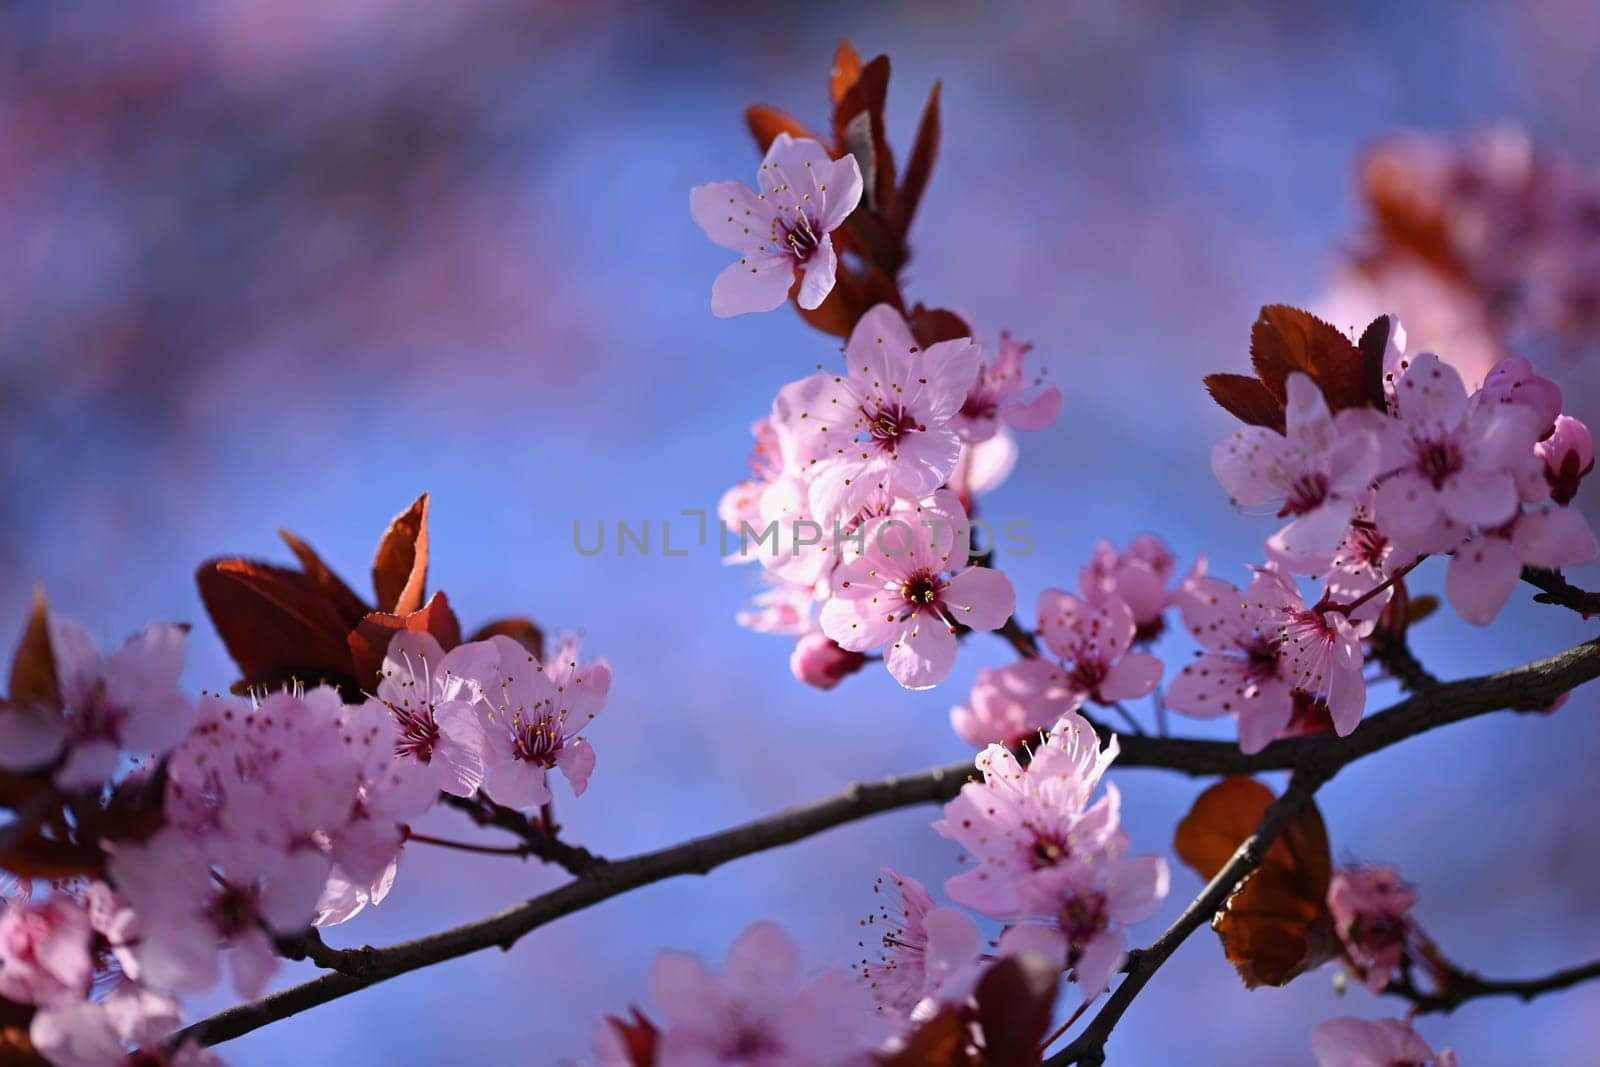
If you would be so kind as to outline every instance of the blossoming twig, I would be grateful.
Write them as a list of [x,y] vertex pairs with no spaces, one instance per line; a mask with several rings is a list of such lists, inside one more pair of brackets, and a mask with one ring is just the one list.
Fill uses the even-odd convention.
[[[919,774],[853,785],[828,798],[685,843],[593,867],[565,885],[484,919],[389,947],[334,951],[324,958],[335,971],[254,1002],[231,1008],[193,1025],[182,1033],[209,1046],[223,1042],[396,976],[497,945],[506,951],[533,929],[633,889],[682,874],[705,873],[730,860],[790,844],[839,825],[901,807],[950,800],[968,778],[972,763],[966,761]],[[1336,769],[1363,756],[1439,726],[1506,708],[1542,704],[1600,675],[1600,655],[1592,641],[1546,659],[1492,675],[1450,683],[1410,697],[1368,719],[1349,737],[1312,736],[1283,739],[1250,756],[1228,743],[1147,736],[1123,737],[1119,765],[1164,768],[1202,777],[1297,767],[1301,783]],[[1154,946],[1133,957],[1129,974],[1142,973],[1139,987],[1191,930],[1185,930],[1157,957]],[[1274,825],[1243,858],[1259,857],[1282,826]],[[1247,873],[1250,866],[1230,864],[1220,877]],[[1294,812],[1290,807],[1268,819],[1285,820]],[[1293,785],[1278,804],[1299,795]],[[1200,917],[1211,915],[1224,893]]]

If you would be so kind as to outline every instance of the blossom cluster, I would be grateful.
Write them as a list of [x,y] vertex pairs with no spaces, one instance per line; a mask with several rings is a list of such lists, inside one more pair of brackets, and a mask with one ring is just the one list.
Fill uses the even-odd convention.
[[[594,766],[593,750],[580,732],[604,705],[611,679],[606,663],[581,663],[570,640],[544,661],[504,634],[444,649],[430,634],[403,630],[389,643],[373,693],[350,702],[334,686],[286,687],[244,698],[208,693],[193,701],[179,689],[187,628],[155,623],[106,657],[77,624],[46,612],[41,602],[13,673],[13,693],[0,711],[0,770],[34,795],[23,807],[47,826],[49,805],[76,804],[77,842],[91,860],[39,896],[30,877],[0,909],[0,996],[26,1013],[33,1050],[61,1067],[110,1067],[138,1051],[141,1063],[208,1064],[215,1057],[190,1043],[166,1049],[180,1018],[175,995],[201,993],[216,986],[226,965],[239,996],[259,998],[280,963],[280,942],[347,919],[389,893],[411,824],[445,793],[522,809],[549,802],[548,772],[559,768],[580,795]],[[138,799],[145,802],[137,820],[117,820]],[[31,848],[45,852],[57,839],[43,835]]]

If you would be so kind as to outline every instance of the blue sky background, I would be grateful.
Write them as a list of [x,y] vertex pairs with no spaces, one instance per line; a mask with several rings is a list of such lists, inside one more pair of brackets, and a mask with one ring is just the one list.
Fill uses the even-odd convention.
[[[876,667],[823,694],[788,676],[789,644],[735,626],[753,576],[700,551],[687,558],[578,556],[573,521],[662,519],[715,501],[743,473],[750,420],[834,348],[787,312],[718,322],[709,313],[710,282],[727,258],[688,219],[692,183],[755,174],[741,109],[759,99],[820,122],[835,39],[892,54],[891,134],[904,152],[928,86],[944,79],[944,149],[916,229],[908,292],[1031,340],[1066,397],[1058,425],[1024,439],[1022,464],[988,512],[1030,522],[1039,550],[1008,568],[1029,611],[1041,589],[1071,585],[1095,541],[1152,531],[1238,580],[1272,525],[1231,511],[1206,458],[1230,423],[1198,386],[1203,372],[1244,368],[1249,327],[1261,303],[1317,301],[1356,220],[1352,163],[1371,138],[1405,127],[1455,132],[1510,119],[1551,149],[1594,163],[1600,15],[1585,3],[1122,4],[343,4],[234,0],[144,8],[137,26],[47,4],[18,4],[0,19],[0,387],[0,634],[18,631],[33,584],[108,642],[157,617],[196,621],[187,683],[217,688],[234,674],[202,615],[190,575],[201,558],[233,552],[286,559],[273,530],[294,529],[357,582],[385,522],[424,488],[433,492],[433,578],[469,624],[516,612],[579,634],[616,674],[610,705],[591,731],[599,765],[581,801],[556,788],[570,838],[616,857],[720,828],[869,779],[963,758],[946,718],[979,667],[1007,661],[1003,643],[976,635],[944,687],[908,694]],[[885,862],[936,885],[956,869],[956,849],[929,831],[932,808],[883,816],[713,873],[652,886],[537,932],[517,946],[401,978],[227,1045],[234,1064],[558,1063],[585,1056],[595,1019],[642,997],[659,947],[720,953],[751,920],[781,920],[816,965],[852,958],[876,869]],[[1455,960],[1495,976],[1528,976],[1599,956],[1596,698],[1584,692],[1554,717],[1495,715],[1422,738],[1344,771],[1321,795],[1337,857],[1393,862],[1421,889],[1417,917]],[[1117,1064],[1309,1064],[1306,1033],[1327,1016],[1397,1014],[1400,1002],[1333,992],[1332,971],[1247,994],[1202,930],[1155,979],[1109,1046]],[[329,934],[334,944],[388,943],[482,915],[561,881],[539,866],[417,849],[384,906]],[[1488,1000],[1420,1026],[1469,1064],[1578,1062],[1591,1050],[1600,986],[1522,1004]],[[1518,593],[1496,627],[1481,631],[1443,612],[1416,633],[1418,653],[1444,677],[1510,666],[1594,636],[1590,626]],[[1115,772],[1135,844],[1161,852],[1201,784],[1156,771]],[[1576,364],[1543,368],[1567,386],[1569,410],[1597,416],[1592,370]],[[1169,901],[1133,938],[1151,939],[1199,886],[1180,868]],[[1442,566],[1427,564],[1413,587],[1442,592]],[[453,812],[438,812],[428,829],[466,832]]]

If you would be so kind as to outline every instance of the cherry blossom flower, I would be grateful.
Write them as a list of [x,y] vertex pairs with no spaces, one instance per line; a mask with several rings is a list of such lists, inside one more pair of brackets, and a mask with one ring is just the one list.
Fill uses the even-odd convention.
[[1152,855],[1123,860],[1114,850],[1110,855],[1091,857],[1089,862],[1055,864],[1021,885],[1022,906],[1028,913],[1054,920],[1068,947],[1067,962],[1086,1002],[1104,992],[1126,955],[1126,936],[1122,927],[1147,919],[1168,892],[1170,875],[1165,859]]
[[41,1011],[32,1018],[28,1037],[38,1051],[56,1067],[221,1067],[222,1060],[190,1039],[169,1050],[170,1038],[182,1022],[177,1001],[131,983],[123,983],[97,1001],[80,1000]]
[[1397,542],[1422,551],[1447,551],[1455,545],[1438,537],[1442,519],[1465,528],[1499,526],[1514,517],[1520,505],[1518,474],[1540,433],[1539,414],[1519,403],[1470,404],[1459,374],[1430,353],[1417,357],[1396,384],[1395,423],[1384,464],[1390,471],[1377,490],[1373,505],[1381,528]]
[[[1395,573],[1418,558],[1418,553],[1398,547],[1377,524],[1371,509],[1372,491],[1367,491],[1358,497],[1356,510],[1346,534],[1337,547],[1326,569],[1320,576],[1328,596],[1333,602],[1353,604],[1386,584]],[[1393,595],[1387,587],[1352,610],[1351,617],[1361,621],[1377,621]]]
[[1356,496],[1370,484],[1379,471],[1382,415],[1375,411],[1351,408],[1332,415],[1319,389],[1309,376],[1295,371],[1287,377],[1286,433],[1247,425],[1214,447],[1211,459],[1214,473],[1236,503],[1248,507],[1279,507],[1279,516],[1293,519],[1267,540],[1270,557],[1297,571],[1314,571],[1324,566],[1347,530],[1356,508]]
[[458,796],[472,796],[482,783],[484,734],[478,707],[483,684],[499,658],[494,647],[487,640],[460,645],[446,654],[430,634],[405,629],[392,638],[383,663],[376,696],[393,716],[398,728],[394,753],[404,760],[426,769],[436,789]]
[[1416,1033],[1409,1022],[1401,1019],[1383,1019],[1372,1022],[1352,1017],[1340,1017],[1321,1023],[1313,1031],[1309,1042],[1318,1067],[1457,1067],[1457,1056],[1448,1049],[1435,1054],[1431,1047]]
[[1083,690],[1068,685],[1066,670],[1044,657],[1023,658],[1003,667],[981,669],[966,704],[952,708],[951,719],[954,730],[966,742],[980,749],[991,744],[1011,746],[1037,738],[1041,732],[1047,733],[1063,716],[1080,708],[1085,700]]
[[750,608],[736,614],[736,620],[741,626],[759,633],[804,635],[813,629],[817,594],[814,588],[766,575],[768,586],[752,599]]
[[490,638],[498,653],[498,662],[484,689],[483,717],[486,740],[486,791],[501,804],[516,808],[536,807],[549,802],[548,772],[559,767],[576,795],[582,795],[596,763],[592,746],[578,734],[601,711],[610,690],[611,672],[604,660],[579,666],[576,642],[568,638],[543,665],[524,647],[506,636]]
[[308,927],[329,872],[329,860],[316,849],[302,848],[286,852],[256,844],[214,836],[198,841],[170,826],[142,844],[121,845],[109,861],[112,880],[141,918],[141,936],[134,949],[143,981],[162,990],[200,993],[216,983],[220,972],[219,947],[229,945],[235,989],[246,999],[258,998],[280,963],[271,938],[299,933]]
[[[1130,608],[1137,628],[1136,641],[1152,640],[1162,633],[1164,612],[1176,602],[1178,591],[1168,586],[1177,570],[1177,558],[1161,538],[1148,533],[1134,538],[1120,553],[1108,539],[1096,543],[1090,562],[1081,569],[1079,583],[1082,596],[1092,606],[1103,607],[1112,599],[1120,600]],[[1206,563],[1202,556],[1180,583],[1180,587],[1204,575]]]
[[1412,887],[1402,882],[1394,868],[1358,865],[1336,871],[1331,880],[1326,901],[1352,964],[1373,993],[1381,993],[1403,958],[1410,922],[1408,914],[1417,902],[1417,894]]
[[952,426],[977,373],[979,349],[968,338],[946,341],[921,349],[899,311],[881,303],[865,313],[856,325],[844,349],[848,368],[842,374],[819,373],[784,387],[775,400],[773,418],[784,446],[798,456],[821,456],[807,465],[809,511],[825,528],[852,518],[876,490],[918,500],[937,490],[951,475],[960,454],[960,442]]
[[819,632],[804,635],[797,643],[790,660],[791,671],[796,679],[808,685],[825,690],[832,689],[844,678],[860,670],[867,663],[867,657],[861,653],[844,649],[830,638]]
[[403,840],[403,827],[426,812],[438,798],[439,780],[428,768],[396,753],[401,732],[388,706],[378,701],[371,701],[346,707],[341,724],[341,748],[360,766],[360,778],[348,819],[325,831],[326,850],[343,876],[365,886],[383,877],[398,856]]
[[0,917],[0,996],[22,1004],[52,1005],[83,998],[88,994],[93,966],[90,951],[92,929],[89,915],[79,901],[65,894],[56,894],[42,901],[15,900],[7,903]]
[[19,706],[0,716],[0,769],[31,770],[51,763],[66,753],[65,760],[53,775],[56,785],[67,790],[101,786],[115,774],[126,752],[163,755],[184,737],[194,720],[194,705],[176,688],[184,659],[187,627],[156,622],[127,641],[117,652],[103,658],[88,633],[75,623],[53,615],[47,619],[47,631],[62,704],[61,709]]
[[1279,579],[1285,587],[1285,618],[1280,627],[1277,652],[1282,669],[1294,688],[1309,694],[1321,694],[1326,702],[1337,734],[1344,736],[1353,731],[1363,715],[1366,702],[1366,685],[1361,641],[1372,629],[1371,623],[1358,622],[1343,611],[1304,606],[1297,591],[1287,579]]
[[845,649],[861,653],[884,646],[887,669],[903,687],[927,689],[946,679],[956,660],[958,625],[975,630],[994,630],[1003,625],[1015,606],[1015,592],[1009,580],[997,570],[967,565],[970,534],[965,515],[953,493],[942,491],[925,501],[889,517],[871,520],[860,528],[854,553],[836,571],[833,596],[824,604],[820,619],[823,632]]
[[798,951],[788,936],[772,923],[757,923],[748,928],[729,949],[719,978],[692,955],[671,950],[660,953],[652,973],[651,996],[661,1015],[655,1058],[656,1067],[701,1067],[708,1064],[735,1064],[752,1067],[866,1067],[888,1035],[867,988],[836,969],[803,978]]
[[1120,599],[1105,597],[1099,607],[1062,590],[1047,590],[1041,594],[1038,604],[1039,635],[1049,649],[1067,665],[1066,685],[1074,691],[1105,705],[1149,694],[1160,680],[1163,668],[1160,660],[1146,653],[1130,651],[1138,629],[1130,607]]
[[1593,438],[1589,429],[1581,420],[1561,414],[1555,420],[1550,435],[1536,444],[1535,449],[1543,464],[1544,475],[1550,487],[1550,499],[1559,505],[1566,506],[1575,497],[1580,481],[1593,470],[1595,453]]
[[966,783],[932,828],[963,847],[976,866],[949,879],[944,888],[952,900],[998,919],[1027,918],[1025,886],[1053,867],[1086,864],[1126,850],[1126,838],[1118,826],[1120,797],[1113,785],[1091,807],[1089,800],[1119,749],[1114,737],[1102,751],[1093,728],[1075,712],[1064,716],[1025,767],[1004,747],[992,744],[978,755],[975,763],[984,780]]
[[1457,549],[1447,570],[1446,591],[1450,604],[1463,619],[1478,625],[1488,625],[1505,605],[1516,586],[1524,566],[1556,570],[1593,561],[1600,556],[1600,545],[1587,519],[1573,508],[1556,507],[1520,515],[1510,525],[1475,537]]
[[1254,753],[1281,734],[1292,716],[1291,684],[1277,644],[1285,611],[1283,584],[1273,575],[1258,573],[1245,593],[1217,577],[1199,579],[1182,600],[1182,619],[1204,652],[1183,668],[1165,691],[1166,706],[1190,716],[1206,718],[1229,714],[1237,717],[1241,750]]
[[780,133],[773,141],[758,172],[758,191],[731,180],[694,187],[690,199],[692,217],[715,243],[740,253],[740,259],[717,276],[712,293],[712,312],[719,317],[771,310],[786,300],[797,269],[805,275],[797,300],[805,310],[818,307],[834,286],[837,258],[830,234],[842,224],[859,203],[863,187],[861,172],[853,155],[833,161],[820,143]]
[[[984,946],[982,935],[970,917],[954,909],[936,906],[926,888],[916,879],[884,867],[884,877],[878,878],[873,891],[889,899],[862,923],[867,932],[878,937],[881,948],[875,960],[864,960],[859,967],[860,978],[868,985],[880,1009],[900,1018],[909,1018],[918,1005],[930,997],[940,1000],[945,984],[977,961]],[[956,999],[964,999],[967,991],[962,990]]]
[[1002,422],[1014,428],[1029,431],[1041,430],[1052,424],[1059,415],[1062,399],[1061,389],[1053,385],[1041,388],[1031,395],[1024,396],[1031,384],[1025,380],[1023,366],[1025,358],[1032,348],[1031,344],[1014,340],[1003,332],[993,365],[980,358],[976,379],[951,425],[965,444],[977,444],[991,439],[1000,431]]

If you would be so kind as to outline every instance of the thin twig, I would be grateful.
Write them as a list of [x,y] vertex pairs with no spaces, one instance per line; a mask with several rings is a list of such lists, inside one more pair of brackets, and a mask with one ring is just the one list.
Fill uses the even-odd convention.
[[1562,606],[1588,617],[1600,614],[1600,592],[1589,592],[1572,585],[1558,572],[1529,567],[1524,567],[1521,576],[1523,581],[1540,589],[1542,593],[1532,598],[1537,602]]
[[1540,978],[1520,980],[1488,979],[1468,971],[1452,968],[1445,973],[1442,988],[1432,991],[1419,989],[1409,974],[1392,980],[1383,993],[1404,997],[1418,1014],[1449,1013],[1462,1004],[1475,999],[1497,996],[1515,996],[1525,1002],[1543,994],[1567,989],[1587,981],[1600,980],[1600,959],[1586,964],[1562,970]]

